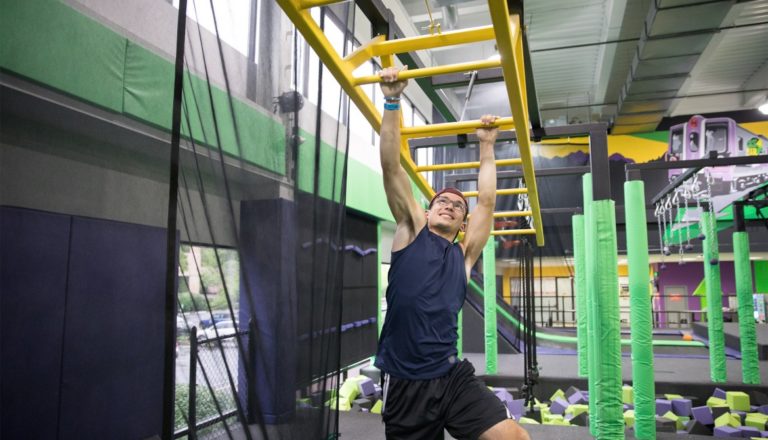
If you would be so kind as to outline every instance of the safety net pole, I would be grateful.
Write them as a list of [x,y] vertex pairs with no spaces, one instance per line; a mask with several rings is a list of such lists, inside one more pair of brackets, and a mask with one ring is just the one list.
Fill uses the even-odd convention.
[[579,377],[587,377],[589,370],[587,345],[588,347],[587,322],[587,301],[586,278],[585,244],[584,239],[584,215],[580,214],[572,216],[572,220],[574,259],[575,284],[577,331],[578,373]]
[[715,221],[711,212],[705,208],[701,217],[701,230],[706,234],[703,242],[704,260],[704,268],[706,287],[710,365],[710,374],[712,382],[725,382],[727,378],[726,371],[726,363],[724,347],[722,300],[722,294],[719,264],[718,243]]
[[582,178],[583,190],[585,255],[587,306],[586,310],[587,320],[587,341],[588,375],[590,432],[593,436],[598,437],[600,416],[596,408],[596,401],[599,395],[600,381],[600,372],[596,367],[600,347],[599,335],[596,331],[597,321],[595,311],[595,296],[594,281],[595,268],[594,235],[595,231],[592,213],[592,175],[588,172]]
[[463,309],[460,309],[458,314],[457,321],[457,335],[458,333],[457,342],[457,357],[462,359],[463,355]]
[[596,365],[600,373],[600,385],[597,396],[596,407],[599,417],[599,439],[624,439],[624,428],[622,394],[621,342],[618,289],[618,269],[617,240],[615,216],[615,203],[612,199],[592,201],[592,214],[595,232],[594,240],[595,266],[594,274],[595,278],[594,288],[596,295],[596,326],[595,331],[601,345]]
[[652,309],[649,285],[649,259],[644,187],[643,181],[637,180],[625,182],[624,189],[625,195],[627,254],[629,275],[632,370],[632,379],[634,391],[634,403],[635,419],[634,430],[636,439],[656,439],[656,429],[655,386],[654,379],[652,338],[653,334]]
[[753,303],[752,273],[750,263],[748,235],[746,231],[736,231],[733,235],[734,263],[735,273],[735,284],[738,303],[738,313],[742,370],[742,379],[745,384],[761,384],[760,378]]
[[486,374],[497,374],[497,346],[496,285],[495,248],[495,239],[492,235],[488,240],[483,250],[483,273],[484,311],[485,323],[484,321],[485,351],[486,364],[485,371]]

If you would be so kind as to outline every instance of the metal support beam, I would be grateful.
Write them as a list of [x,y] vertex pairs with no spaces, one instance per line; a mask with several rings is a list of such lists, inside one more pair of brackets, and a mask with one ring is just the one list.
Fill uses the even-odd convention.
[[599,130],[597,129],[590,132],[590,142],[589,146],[590,156],[590,165],[592,176],[593,201],[606,200],[611,199],[610,182],[610,172],[607,149],[607,130]]

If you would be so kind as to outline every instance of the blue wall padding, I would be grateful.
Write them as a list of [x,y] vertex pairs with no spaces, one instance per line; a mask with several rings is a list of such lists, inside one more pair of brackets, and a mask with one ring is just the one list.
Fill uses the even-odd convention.
[[66,314],[60,438],[90,438],[135,439],[147,438],[161,431],[164,344],[163,333],[166,253],[166,234],[165,229],[110,221],[74,217],[72,224],[72,237]]
[[239,322],[244,326],[251,320],[251,310],[257,328],[256,353],[247,360],[253,365],[254,381],[249,387],[240,365],[240,396],[242,400],[248,388],[251,395],[245,400],[251,403],[247,409],[251,420],[258,420],[257,412],[261,413],[265,422],[271,424],[285,423],[293,417],[295,410],[296,371],[297,355],[296,350],[297,332],[296,311],[297,304],[295,278],[296,274],[296,220],[294,203],[283,199],[247,201],[241,203],[241,263],[242,267]]
[[56,435],[64,313],[70,221],[71,217],[15,208],[0,207],[0,337],[2,350],[0,354],[1,412],[0,437],[8,439],[55,439]]
[[84,438],[135,439],[149,437],[161,431],[163,365],[163,337],[166,233],[165,229],[11,208],[0,208],[0,240],[2,308],[2,384],[3,438],[79,439]]

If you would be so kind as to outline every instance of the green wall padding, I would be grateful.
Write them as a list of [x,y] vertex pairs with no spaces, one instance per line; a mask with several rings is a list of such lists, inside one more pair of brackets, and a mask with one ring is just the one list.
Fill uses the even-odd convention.
[[733,234],[734,263],[736,292],[738,303],[738,314],[742,371],[742,379],[745,384],[761,384],[759,366],[753,300],[752,275],[750,261],[749,240],[747,232],[739,231]]
[[0,67],[14,73],[116,112],[122,112],[122,97],[123,69],[127,40],[90,18],[86,17],[60,1],[30,0],[19,1],[2,0],[0,10]]
[[727,378],[723,326],[722,297],[719,263],[718,243],[713,216],[710,212],[704,211],[701,217],[701,228],[705,234],[705,238],[703,242],[703,262],[706,282],[709,348],[710,358],[710,374],[712,382],[725,382]]
[[575,282],[574,284],[576,300],[577,336],[578,370],[579,377],[587,377],[589,372],[587,345],[587,307],[586,274],[585,248],[584,237],[584,215],[573,215],[572,220]]
[[629,290],[630,294],[630,322],[632,342],[632,373],[634,393],[635,437],[643,440],[656,438],[656,413],[652,339],[653,333],[652,310],[650,287],[648,242],[647,231],[646,206],[643,181],[626,181],[624,187]]
[[615,202],[611,200],[592,201],[591,213],[595,232],[594,240],[595,268],[593,273],[595,280],[593,285],[596,292],[596,304],[594,308],[597,317],[595,331],[600,342],[599,354],[596,358],[596,366],[599,371],[596,405],[598,417],[598,438],[608,440],[624,438],[623,404],[622,399],[621,338],[618,286],[618,264],[615,210]]
[[[597,322],[595,290],[595,271],[596,267],[594,246],[595,242],[595,236],[594,219],[592,213],[592,182],[591,173],[586,173],[582,180],[583,202],[585,221],[585,231],[584,235],[586,260],[585,265],[586,269],[587,315],[587,328],[588,340],[587,344],[588,354],[588,387],[590,396],[599,396],[601,382],[600,378],[601,370],[596,366],[599,358],[600,342],[597,332]],[[594,437],[599,437],[601,424],[600,419],[601,414],[597,413],[596,398],[589,398],[589,406],[590,422],[589,426],[590,432]]]
[[758,293],[768,294],[768,261],[754,261],[755,287],[755,292]]
[[497,305],[496,300],[496,280],[495,237],[491,235],[488,240],[483,249],[482,262],[484,286],[484,330],[486,369],[484,374],[497,374],[497,354],[498,350],[497,333],[498,332],[496,314]]

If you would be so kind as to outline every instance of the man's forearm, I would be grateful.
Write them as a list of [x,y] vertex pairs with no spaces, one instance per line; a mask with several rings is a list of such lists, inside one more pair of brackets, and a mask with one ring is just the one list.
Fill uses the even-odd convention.
[[400,166],[400,112],[396,110],[384,110],[380,134],[380,156],[382,168],[384,171]]
[[480,154],[480,163],[478,179],[478,203],[488,207],[493,210],[495,206],[496,194],[496,169],[494,151],[494,142],[482,141],[479,148]]

